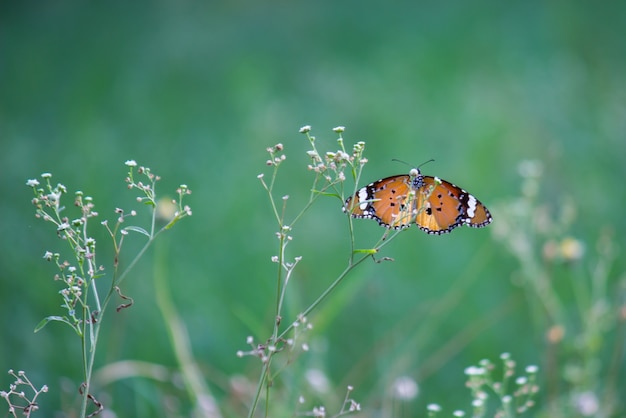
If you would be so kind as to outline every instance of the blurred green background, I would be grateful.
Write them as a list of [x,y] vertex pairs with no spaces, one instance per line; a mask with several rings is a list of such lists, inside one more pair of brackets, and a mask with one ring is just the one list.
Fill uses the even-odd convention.
[[[568,282],[593,283],[600,237],[611,236],[618,254],[626,226],[623,208],[626,201],[626,4],[622,2],[401,2],[385,4],[349,0],[338,2],[199,2],[4,2],[0,7],[0,174],[2,246],[0,253],[0,370],[25,370],[36,385],[47,384],[51,391],[38,400],[44,416],[76,410],[76,388],[81,378],[79,342],[70,329],[54,323],[35,335],[32,329],[46,315],[62,314],[54,267],[42,259],[43,252],[66,250],[49,225],[35,218],[26,180],[51,171],[54,180],[94,197],[101,220],[114,218],[114,207],[134,208],[134,195],[125,188],[126,160],[134,159],[163,177],[157,191],[172,198],[179,183],[190,185],[193,216],[176,225],[139,264],[123,288],[135,301],[133,308],[105,317],[97,367],[120,360],[133,359],[178,367],[161,316],[154,303],[154,269],[168,278],[172,297],[190,335],[192,350],[224,416],[244,415],[250,398],[234,389],[256,384],[261,364],[255,357],[236,358],[250,334],[260,343],[270,336],[275,304],[275,222],[257,174],[268,171],[266,147],[283,142],[287,159],[280,169],[276,196],[288,194],[291,217],[307,199],[313,175],[307,170],[307,143],[297,129],[310,123],[321,150],[336,150],[334,126],[345,125],[345,143],[367,142],[364,183],[409,170],[392,158],[415,164],[434,158],[422,171],[462,185],[494,210],[494,225],[480,231],[463,228],[445,237],[426,236],[415,228],[399,235],[380,255],[395,258],[395,263],[363,263],[309,318],[315,327],[307,335],[311,348],[277,379],[272,416],[291,416],[299,393],[307,398],[301,412],[317,404],[340,405],[347,385],[356,387],[351,396],[361,403],[363,416],[424,416],[427,403],[440,403],[446,411],[470,408],[463,368],[508,351],[522,365],[539,364],[542,390],[535,413],[545,416],[586,416],[575,397],[587,388],[613,416],[624,416],[624,404],[609,405],[610,392],[626,394],[623,322],[616,319],[624,299],[623,274],[626,262],[619,256],[607,265],[609,320],[591,359],[580,359],[579,325],[587,320]],[[537,207],[529,207],[529,219],[547,209],[557,218],[566,201],[576,210],[576,220],[561,236],[574,236],[586,247],[585,257],[569,265],[547,266],[569,315],[567,325],[554,323],[522,283],[524,267],[493,233],[519,196],[522,181],[515,167],[528,158],[543,163]],[[288,257],[303,256],[288,293],[286,323],[309,305],[343,269],[349,255],[349,230],[338,199],[322,198],[294,230]],[[118,380],[97,390],[115,416],[174,416],[191,413],[190,401],[180,386],[139,378]],[[568,383],[568,366],[592,360],[596,378],[584,385]],[[356,220],[357,247],[370,247],[383,231],[373,222]],[[404,401],[393,398],[393,382],[404,375],[419,383],[417,397]],[[103,230],[93,228],[99,247],[99,262],[110,268],[111,249]],[[322,371],[329,381],[328,391],[316,392],[307,376],[311,369]],[[549,344],[545,333],[555,325],[566,328],[563,343]],[[128,262],[141,240],[134,236],[120,262]],[[532,250],[539,262],[544,238],[538,237]],[[6,390],[11,378],[0,376],[0,388]]]

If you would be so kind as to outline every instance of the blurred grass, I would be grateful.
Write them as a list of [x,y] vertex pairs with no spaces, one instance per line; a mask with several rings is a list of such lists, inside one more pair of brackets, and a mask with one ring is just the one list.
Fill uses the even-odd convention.
[[[31,331],[43,316],[58,313],[57,288],[42,253],[61,244],[32,213],[26,180],[48,170],[71,191],[79,189],[94,197],[102,219],[111,218],[115,207],[133,204],[124,184],[124,161],[132,158],[163,176],[159,191],[171,194],[181,181],[191,186],[194,215],[165,236],[172,295],[190,332],[194,351],[212,388],[234,416],[240,408],[229,386],[229,378],[240,373],[255,380],[259,365],[252,359],[237,359],[233,353],[244,347],[247,334],[263,340],[270,332],[274,302],[273,224],[269,204],[255,176],[265,169],[266,147],[283,141],[287,156],[278,187],[295,207],[307,198],[311,175],[306,171],[305,142],[296,129],[310,123],[319,139],[335,149],[333,127],[345,124],[347,141],[366,140],[369,161],[364,182],[407,170],[390,159],[400,158],[414,165],[435,157],[423,170],[464,186],[488,205],[518,196],[520,181],[515,168],[520,159],[538,158],[545,166],[540,199],[556,212],[569,197],[579,213],[571,233],[585,243],[590,261],[575,269],[579,275],[587,274],[602,229],[610,229],[618,243],[626,230],[622,209],[626,196],[626,133],[625,103],[626,43],[623,36],[626,8],[620,1],[596,4],[552,2],[548,4],[484,2],[451,4],[403,2],[392,6],[355,2],[180,2],[111,2],[88,5],[67,1],[51,3],[15,2],[0,5],[0,101],[2,249],[0,257],[0,313],[5,320],[0,332],[0,370],[25,369],[33,380],[50,385],[51,393],[39,400],[44,411],[59,409],[62,377],[79,384],[78,348],[68,331],[53,324],[34,336]],[[396,373],[414,376],[420,383],[421,394],[397,416],[415,416],[431,401],[453,408],[468,404],[461,371],[481,358],[509,350],[521,364],[546,362],[545,324],[533,317],[533,303],[511,280],[519,269],[513,257],[484,230],[465,229],[444,237],[430,237],[413,230],[405,233],[384,250],[396,263],[363,264],[313,316],[312,353],[301,357],[293,372],[315,366],[328,372],[340,399],[347,383],[356,386],[354,397],[370,408],[378,408]],[[338,200],[326,199],[303,219],[290,250],[303,258],[287,308],[295,316],[336,277],[348,257],[348,236]],[[158,264],[147,256],[125,285],[137,304],[120,315],[111,315],[100,353],[102,362],[135,358],[176,367],[154,299],[152,266]],[[159,411],[152,389],[136,379],[109,388],[118,417]],[[364,247],[381,233],[377,225],[365,221],[355,224]],[[611,269],[613,281],[624,273],[624,261],[618,257]],[[106,237],[97,235],[103,263],[107,258]],[[438,311],[439,303],[448,300],[450,305]]]

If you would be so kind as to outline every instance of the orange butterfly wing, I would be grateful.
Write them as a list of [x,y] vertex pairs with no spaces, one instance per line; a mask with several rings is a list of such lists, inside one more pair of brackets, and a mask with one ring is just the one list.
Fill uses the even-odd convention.
[[411,182],[411,177],[408,175],[398,175],[376,181],[362,188],[353,196],[347,200],[344,206],[344,211],[350,212],[353,217],[358,218],[376,219],[380,225],[389,228],[403,228],[409,226],[415,215],[411,216],[411,204],[410,193],[412,189]]
[[439,234],[451,232],[454,228],[464,225],[478,228],[488,225],[492,220],[491,214],[481,202],[468,192],[449,182],[434,177],[423,176],[423,185],[418,193],[417,206],[423,208],[416,216],[416,222],[419,228],[430,234]]

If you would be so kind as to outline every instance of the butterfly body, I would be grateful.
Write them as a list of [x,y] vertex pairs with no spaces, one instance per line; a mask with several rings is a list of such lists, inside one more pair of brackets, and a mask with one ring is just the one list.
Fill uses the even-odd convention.
[[448,233],[459,226],[466,225],[477,228],[484,227],[492,222],[492,216],[486,207],[472,195],[463,189],[451,183],[437,177],[423,176],[418,169],[413,169],[409,175],[398,175],[385,178],[372,183],[358,190],[356,194],[346,200],[343,210],[356,218],[376,219],[380,225],[387,228],[400,229],[408,227],[414,223],[422,230],[429,234],[441,234]]

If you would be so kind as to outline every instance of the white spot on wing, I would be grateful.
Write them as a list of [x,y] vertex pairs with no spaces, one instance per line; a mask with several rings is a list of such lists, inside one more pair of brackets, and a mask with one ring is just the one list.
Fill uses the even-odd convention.
[[477,205],[477,201],[475,197],[472,194],[468,195],[468,203],[467,214],[470,219],[474,217]]
[[359,206],[360,210],[365,211],[368,205],[368,195],[367,188],[363,187],[357,193],[359,201]]

